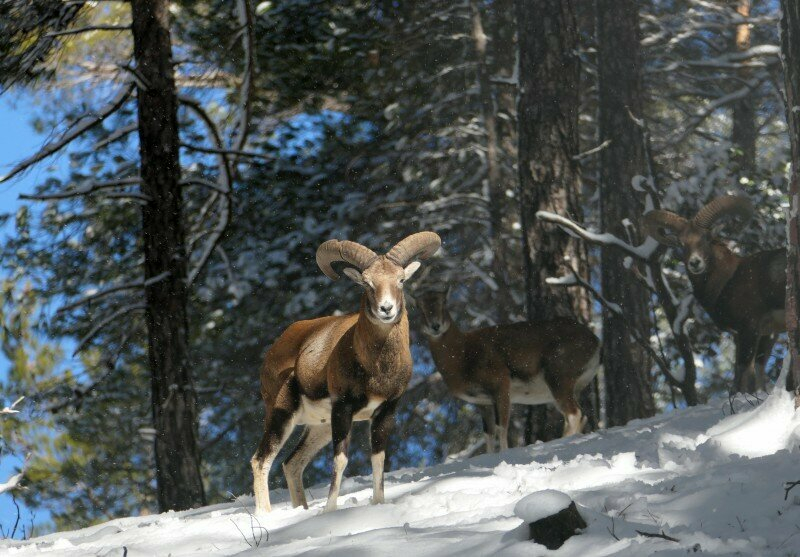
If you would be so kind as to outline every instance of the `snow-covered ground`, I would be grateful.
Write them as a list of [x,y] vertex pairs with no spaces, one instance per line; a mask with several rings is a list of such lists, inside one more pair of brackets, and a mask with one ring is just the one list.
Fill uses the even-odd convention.
[[[256,521],[247,511],[253,507],[248,496],[233,503],[184,512],[116,520],[79,531],[58,533],[22,542],[0,541],[0,555],[26,556],[43,553],[54,555],[237,555],[294,556],[299,555],[388,556],[563,555],[569,556],[710,554],[715,555],[800,555],[800,486],[784,501],[784,481],[800,479],[800,413],[795,413],[792,396],[780,391],[759,405],[737,398],[732,416],[728,401],[662,415],[605,431],[422,469],[406,469],[391,473],[387,479],[387,504],[370,506],[371,485],[369,477],[350,478],[344,483],[338,512],[322,514],[325,485],[310,489],[314,499],[309,510],[291,509],[286,492],[274,493],[274,512]],[[559,550],[551,551],[523,540],[528,528],[514,514],[515,504],[528,494],[547,489],[562,491],[573,498],[589,526],[584,533],[568,540]],[[664,533],[678,541],[643,536],[636,532]]]

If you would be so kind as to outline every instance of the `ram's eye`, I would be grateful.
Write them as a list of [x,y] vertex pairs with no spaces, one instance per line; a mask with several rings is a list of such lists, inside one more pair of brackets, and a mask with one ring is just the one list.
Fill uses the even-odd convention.
[[405,278],[400,278],[399,280],[399,284],[404,284],[405,280]]

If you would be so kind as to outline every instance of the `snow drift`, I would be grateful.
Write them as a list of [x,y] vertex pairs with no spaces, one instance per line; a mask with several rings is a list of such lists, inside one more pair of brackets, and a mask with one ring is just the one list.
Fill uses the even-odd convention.
[[[637,421],[623,427],[421,469],[402,469],[387,475],[387,505],[370,506],[371,485],[368,476],[345,480],[338,512],[322,514],[326,485],[310,488],[311,509],[291,509],[286,492],[276,492],[274,512],[265,517],[251,517],[252,499],[244,496],[232,503],[183,512],[116,520],[79,531],[58,533],[30,540],[0,542],[0,553],[13,556],[56,555],[150,556],[155,555],[329,555],[365,556],[378,555],[526,555],[604,556],[681,555],[694,552],[713,555],[800,555],[800,487],[784,501],[784,482],[799,479],[800,413],[795,412],[792,397],[781,390],[759,404],[751,397],[715,403]],[[564,492],[576,502],[588,525],[584,533],[569,539],[559,550],[551,551],[525,540],[526,526],[513,512],[518,502],[531,493],[549,489]],[[546,512],[553,498],[543,497],[541,510],[529,498],[524,504],[526,513]]]

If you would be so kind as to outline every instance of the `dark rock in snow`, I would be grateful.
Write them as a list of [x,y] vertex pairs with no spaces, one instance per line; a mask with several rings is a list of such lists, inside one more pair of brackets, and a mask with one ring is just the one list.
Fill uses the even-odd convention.
[[553,490],[546,490],[531,494],[519,501],[515,507],[515,514],[529,525],[530,540],[543,545],[549,549],[556,549],[562,546],[567,539],[577,534],[579,530],[588,526],[578,511],[576,505],[566,494]]

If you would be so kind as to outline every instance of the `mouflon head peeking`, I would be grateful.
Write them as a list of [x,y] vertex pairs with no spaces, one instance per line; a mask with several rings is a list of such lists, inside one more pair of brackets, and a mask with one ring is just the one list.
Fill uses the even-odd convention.
[[690,221],[672,212],[664,210],[653,210],[644,215],[644,222],[647,233],[660,243],[682,250],[682,258],[690,275],[699,275],[708,272],[714,261],[714,246],[719,242],[714,227],[730,219],[738,219],[738,227],[744,226],[753,215],[754,209],[751,201],[747,197],[729,196],[721,196],[706,204]]

